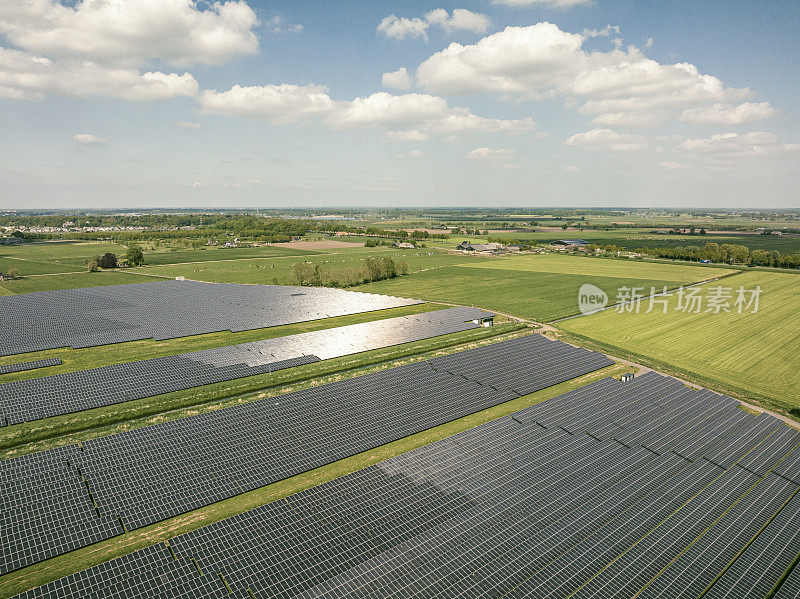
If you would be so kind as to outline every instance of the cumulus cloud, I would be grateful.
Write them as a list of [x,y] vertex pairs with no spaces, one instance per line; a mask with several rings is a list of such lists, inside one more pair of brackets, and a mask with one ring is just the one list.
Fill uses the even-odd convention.
[[479,147],[465,154],[465,159],[473,161],[477,161],[496,169],[505,170],[515,169],[520,167],[513,160],[516,154],[513,150],[507,149],[493,149],[486,147]]
[[83,134],[76,134],[73,136],[73,140],[79,143],[85,144],[89,144],[106,143],[107,139],[90,134],[85,133]]
[[382,34],[390,39],[401,40],[408,38],[421,38],[427,40],[428,29],[433,26],[439,27],[448,33],[456,31],[465,31],[475,33],[485,33],[490,23],[489,18],[485,15],[464,9],[455,9],[450,13],[444,9],[434,9],[422,17],[415,17],[411,18],[401,17],[391,14],[383,19],[377,28],[378,33]]
[[678,149],[688,153],[702,155],[713,155],[719,157],[742,157],[765,156],[800,152],[800,144],[784,144],[772,133],[763,131],[740,134],[736,133],[727,133],[715,134],[707,138],[684,139]]
[[464,9],[454,9],[450,15],[445,9],[434,9],[425,15],[425,20],[431,25],[439,26],[447,32],[460,31],[465,31],[475,33],[485,33],[490,25],[490,19],[485,15]]
[[288,84],[281,85],[247,86],[236,85],[224,92],[213,90],[204,91],[199,98],[202,112],[223,114],[228,116],[262,118],[270,122],[280,124],[299,121],[332,111],[335,103],[329,96],[325,87],[316,85],[301,86]]
[[399,40],[410,38],[420,38],[427,39],[427,31],[430,24],[419,18],[411,18],[401,17],[391,14],[383,19],[376,30],[390,39]]
[[78,58],[98,63],[129,66],[139,65],[153,59],[160,59],[171,65],[220,64],[237,57],[258,52],[258,41],[253,29],[258,23],[255,13],[243,0],[200,4],[190,0],[138,0],[134,2],[99,0],[80,0],[72,7],[55,0],[31,0],[24,2],[0,2],[0,33],[12,44],[29,52],[55,58]]
[[28,0],[24,2],[0,2],[0,36],[17,48],[0,48],[0,95],[20,99],[38,99],[47,94],[78,96],[94,95],[144,101],[197,95],[198,85],[191,73],[164,73],[152,64],[167,65],[218,64],[258,51],[258,41],[253,29],[258,23],[255,14],[243,0],[199,4],[191,0],[80,0],[70,6],[55,0]]
[[685,110],[681,115],[680,120],[689,123],[730,126],[747,124],[764,120],[773,117],[776,111],[766,102],[756,103],[750,102],[745,102],[735,106],[725,105],[718,103],[707,106]]
[[141,101],[161,100],[181,96],[194,97],[198,91],[198,84],[191,74],[163,73],[159,71],[141,73],[135,69],[108,67],[82,60],[65,60],[54,62],[47,58],[0,47],[0,96],[21,99],[40,99],[47,94],[53,94],[76,97],[94,95]]
[[265,25],[268,31],[279,34],[282,33],[299,33],[304,30],[304,26],[300,24],[287,23],[279,14],[266,21]]
[[382,85],[387,88],[402,90],[408,90],[411,86],[412,82],[407,70],[404,66],[397,70],[398,71],[384,73],[382,77]]
[[[581,112],[600,117],[598,124],[623,123],[623,113],[646,113],[653,115],[663,111],[682,111],[718,102],[726,104],[749,95],[749,90],[726,87],[718,78],[700,73],[694,65],[686,63],[662,64],[644,56],[640,50],[634,47],[589,52],[583,49],[584,41],[595,33],[575,34],[563,31],[553,23],[543,22],[529,27],[509,27],[469,45],[454,43],[429,57],[417,69],[417,83],[430,93],[465,94],[488,92],[505,97],[536,99],[556,95],[569,104],[577,103]],[[640,117],[638,121],[652,121],[653,117]]]
[[225,92],[204,91],[199,98],[202,112],[223,114],[231,116],[260,118],[278,124],[309,120],[319,116],[324,124],[334,129],[384,129],[388,139],[396,141],[427,141],[432,135],[449,138],[465,134],[484,132],[522,133],[536,130],[536,124],[530,119],[508,120],[480,117],[461,107],[449,107],[446,100],[440,97],[415,93],[397,95],[381,92],[349,101],[333,102],[324,87],[315,85],[301,86],[284,84],[244,87],[237,85]]
[[602,129],[598,128],[586,132],[575,134],[566,140],[566,145],[574,147],[584,147],[597,150],[620,151],[634,151],[644,149],[647,145],[646,139],[641,135],[637,135],[622,133],[609,129]]
[[506,159],[510,156],[512,156],[516,153],[512,150],[506,149],[499,149],[495,150],[487,147],[479,147],[467,153],[465,157],[470,160],[491,160],[499,158]]
[[663,122],[665,117],[664,113],[628,112],[616,112],[596,115],[592,120],[592,124],[604,127],[653,127]]

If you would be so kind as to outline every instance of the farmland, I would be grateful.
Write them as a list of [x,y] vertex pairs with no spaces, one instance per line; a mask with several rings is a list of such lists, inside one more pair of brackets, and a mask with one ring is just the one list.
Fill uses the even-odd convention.
[[730,313],[703,312],[696,314],[676,310],[677,298],[671,295],[666,315],[660,308],[648,313],[619,313],[613,310],[561,322],[558,326],[578,339],[593,342],[610,352],[631,357],[687,376],[699,382],[758,401],[768,406],[800,416],[800,372],[796,361],[800,351],[800,338],[797,334],[797,324],[800,320],[800,306],[796,300],[800,291],[800,277],[791,274],[749,272],[736,275],[721,282],[703,286],[704,294],[711,287],[722,284],[737,289],[740,285],[749,290],[759,286],[762,290],[758,312],[753,314],[746,310],[740,315],[732,308]]
[[430,300],[469,304],[539,321],[547,321],[577,313],[577,294],[580,287],[587,283],[597,285],[613,298],[621,286],[654,287],[658,290],[675,287],[725,275],[735,271],[724,269],[707,269],[699,267],[553,255],[542,255],[492,259],[485,262],[469,262],[421,272],[406,277],[360,286],[357,290]]

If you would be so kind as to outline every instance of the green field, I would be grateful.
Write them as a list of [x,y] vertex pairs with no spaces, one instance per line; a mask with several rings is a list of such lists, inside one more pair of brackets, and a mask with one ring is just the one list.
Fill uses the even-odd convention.
[[731,300],[731,313],[705,312],[707,305],[700,314],[689,314],[675,310],[677,298],[671,296],[667,314],[662,313],[660,306],[649,314],[621,313],[611,310],[562,322],[558,326],[568,333],[579,335],[579,340],[590,340],[619,355],[627,355],[679,374],[685,374],[696,381],[787,412],[800,417],[800,369],[796,358],[800,353],[800,302],[800,278],[792,275],[767,272],[746,272],[702,287],[704,297],[708,288],[722,285],[736,289],[740,286],[750,289],[760,286],[762,290],[758,312],[738,314]]
[[355,290],[477,306],[543,322],[574,314],[578,311],[577,302],[578,291],[585,282],[602,288],[613,299],[621,286],[654,287],[659,290],[700,281],[734,272],[724,269],[710,269],[691,266],[554,255],[530,255],[507,258],[497,258],[428,270],[407,276],[356,287]]
[[776,250],[787,254],[800,253],[800,235],[788,235],[780,236],[730,232],[710,233],[706,235],[674,235],[652,234],[650,229],[586,230],[580,230],[571,228],[566,231],[506,231],[493,233],[489,236],[476,236],[454,235],[446,242],[430,241],[432,245],[456,245],[465,239],[473,241],[485,241],[488,237],[513,239],[543,244],[548,244],[557,239],[582,239],[600,245],[615,245],[627,250],[634,250],[641,247],[680,247],[692,245],[701,247],[710,242],[743,245],[751,249]]
[[0,282],[0,295],[21,294],[42,291],[112,285],[147,282],[159,280],[158,278],[134,273],[129,271],[106,271],[102,272],[84,272],[68,274],[56,274],[24,277],[8,281]]
[[170,250],[154,252],[145,251],[145,263],[149,265],[161,265],[223,260],[235,260],[249,258],[262,258],[286,256],[301,256],[317,254],[321,252],[276,246],[263,246],[257,247],[230,248],[226,249],[210,247],[193,250]]
[[352,248],[343,253],[322,254],[298,257],[281,257],[273,259],[249,259],[157,266],[137,271],[167,277],[184,276],[190,279],[215,282],[258,284],[272,284],[275,280],[279,284],[296,284],[291,271],[298,262],[308,262],[319,265],[322,270],[340,270],[361,268],[367,257],[376,256],[387,256],[397,261],[403,261],[407,263],[411,272],[417,272],[426,269],[456,264],[466,264],[485,261],[492,259],[441,253],[424,250],[401,250],[386,248]]
[[97,256],[109,252],[113,253],[120,257],[127,251],[126,247],[116,243],[61,241],[57,242],[46,242],[0,247],[0,257],[16,258],[47,263],[69,265],[69,271],[81,270],[85,269],[88,261]]

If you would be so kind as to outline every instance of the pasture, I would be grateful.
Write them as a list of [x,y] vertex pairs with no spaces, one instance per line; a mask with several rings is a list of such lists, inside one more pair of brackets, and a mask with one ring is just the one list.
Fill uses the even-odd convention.
[[431,268],[436,268],[453,264],[461,264],[492,259],[431,252],[425,249],[417,250],[401,250],[383,247],[375,248],[363,248],[355,247],[348,250],[338,250],[334,253],[326,254],[278,257],[271,259],[247,259],[228,261],[199,262],[192,264],[165,265],[135,270],[167,277],[184,276],[189,279],[212,282],[295,285],[292,271],[297,263],[306,262],[319,265],[322,270],[341,270],[361,268],[367,257],[384,256],[407,263],[411,273]]
[[470,261],[416,273],[400,278],[372,283],[354,288],[362,291],[477,306],[543,322],[577,313],[578,290],[585,283],[593,284],[604,290],[613,300],[621,286],[654,287],[658,290],[680,286],[735,272],[725,269],[710,269],[691,266],[554,255],[528,255],[508,258],[488,258],[478,262]]
[[800,278],[794,275],[769,272],[745,272],[701,287],[703,296],[707,297],[708,289],[721,285],[735,289],[741,286],[747,289],[761,288],[758,311],[755,315],[746,310],[740,315],[730,300],[730,312],[713,313],[703,306],[700,313],[687,313],[677,310],[677,297],[671,294],[666,315],[661,306],[646,314],[648,302],[643,302],[640,313],[620,313],[612,309],[596,314],[563,321],[557,326],[581,341],[589,341],[618,355],[627,356],[686,376],[700,383],[800,416],[800,371],[797,367],[797,357],[800,352],[800,333],[797,325],[800,320]]
[[31,293],[31,292],[78,288],[146,282],[158,279],[144,275],[133,273],[129,271],[105,271],[103,272],[75,272],[67,274],[56,274],[25,277],[8,281],[0,282],[0,294],[5,295]]

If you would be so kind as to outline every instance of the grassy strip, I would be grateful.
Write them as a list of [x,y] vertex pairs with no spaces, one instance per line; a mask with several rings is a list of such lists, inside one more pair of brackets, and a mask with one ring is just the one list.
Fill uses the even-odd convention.
[[385,445],[272,484],[164,521],[25,568],[0,578],[0,597],[6,598],[56,579],[218,521],[255,508],[328,481],[467,430],[608,376],[616,376],[632,370],[628,365],[615,364],[595,372],[510,401]]
[[349,325],[439,310],[447,306],[426,303],[291,324],[239,332],[225,331],[159,341],[148,339],[81,349],[64,348],[19,354],[6,358],[0,358],[0,364],[9,364],[54,357],[60,358],[64,365],[0,376],[0,383],[22,380],[134,361],[262,340]]
[[511,332],[530,329],[518,323],[507,323],[488,328],[480,328],[296,367],[269,374],[258,375],[89,410],[7,427],[0,430],[0,458],[4,459],[144,426],[200,413],[199,405],[234,398],[233,403],[255,399],[260,397],[241,398],[245,394],[282,387],[281,393],[298,388],[299,383],[319,384],[350,377],[340,374],[344,371],[351,371],[350,376],[365,373],[364,367],[380,365],[379,370],[398,365],[397,360],[425,353],[428,359],[431,352],[445,348],[454,351],[466,348],[452,346],[493,338]]
[[780,402],[771,397],[741,388],[724,381],[717,380],[690,370],[683,369],[671,364],[639,354],[615,345],[599,341],[576,333],[558,330],[559,339],[574,343],[590,349],[596,350],[630,360],[671,375],[688,380],[704,387],[785,415],[796,420],[800,421],[800,409],[788,402]]

